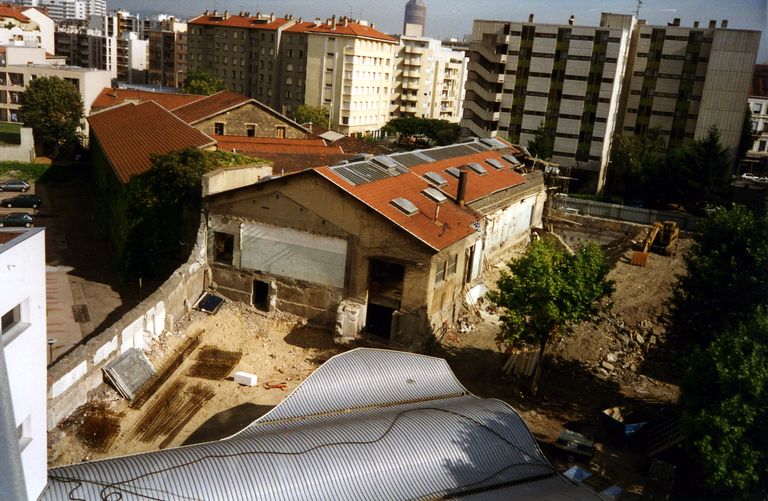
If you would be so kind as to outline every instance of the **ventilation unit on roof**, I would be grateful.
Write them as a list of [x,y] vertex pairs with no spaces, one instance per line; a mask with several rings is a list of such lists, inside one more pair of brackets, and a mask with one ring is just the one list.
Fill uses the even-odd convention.
[[437,173],[431,171],[424,174],[423,177],[425,178],[430,182],[438,186],[443,186],[447,184],[447,180],[444,177]]
[[431,187],[423,189],[422,193],[435,202],[439,204],[447,200],[447,197],[443,193],[436,189]]
[[411,216],[418,213],[418,209],[411,201],[407,199],[402,197],[394,198],[390,203],[406,215]]
[[499,140],[495,138],[483,138],[479,141],[485,145],[492,149],[502,149],[508,147],[504,143]]
[[502,169],[503,165],[497,160],[493,158],[490,158],[485,160],[485,162],[494,168],[498,170]]
[[474,162],[467,164],[468,169],[469,168],[480,175],[484,175],[488,173],[486,170],[483,166],[478,163]]
[[445,172],[457,179],[460,177],[460,169],[459,169],[455,167],[452,167],[445,169]]
[[513,165],[519,165],[521,162],[514,156],[510,154],[507,154],[502,156],[502,158]]

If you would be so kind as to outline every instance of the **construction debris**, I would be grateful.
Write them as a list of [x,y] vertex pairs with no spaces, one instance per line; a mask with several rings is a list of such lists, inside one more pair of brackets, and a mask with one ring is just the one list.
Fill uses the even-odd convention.
[[124,398],[128,400],[132,400],[141,387],[155,374],[155,369],[143,353],[142,351],[132,347],[119,357],[105,366],[104,371],[107,378]]

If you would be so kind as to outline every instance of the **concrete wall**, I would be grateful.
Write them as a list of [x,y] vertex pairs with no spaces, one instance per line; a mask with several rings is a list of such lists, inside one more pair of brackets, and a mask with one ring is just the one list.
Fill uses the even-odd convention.
[[189,258],[161,287],[113,325],[80,345],[57,361],[48,371],[48,415],[47,426],[49,430],[87,401],[89,392],[102,384],[104,366],[132,347],[147,349],[151,341],[158,338],[166,329],[171,328],[178,319],[189,311],[205,288],[206,262],[205,229],[201,227],[196,245]]
[[45,234],[43,229],[28,230],[0,229],[0,237],[18,234],[13,240],[0,245],[0,316],[16,308],[20,309],[18,323],[3,330],[2,339],[14,416],[14,428],[21,428],[21,437],[19,441],[24,479],[29,499],[36,499],[44,488],[47,480],[47,444],[46,423],[45,370],[47,353],[45,255]]
[[253,164],[240,167],[217,169],[203,175],[202,181],[203,197],[253,184],[265,177],[272,175],[272,166],[265,164]]
[[247,136],[247,125],[253,125],[255,129],[255,137],[273,138],[277,137],[277,127],[285,127],[285,138],[301,139],[306,138],[306,132],[300,127],[288,120],[268,111],[254,103],[250,102],[239,107],[194,124],[194,127],[209,135],[215,134],[215,123],[224,123],[224,135],[237,136]]
[[32,129],[28,127],[22,127],[20,130],[20,137],[21,143],[18,145],[8,145],[4,144],[0,145],[0,161],[34,162],[35,158],[35,149],[33,133]]

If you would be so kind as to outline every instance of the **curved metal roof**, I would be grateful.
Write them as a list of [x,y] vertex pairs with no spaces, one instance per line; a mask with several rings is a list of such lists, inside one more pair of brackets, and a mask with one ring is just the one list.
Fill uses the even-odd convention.
[[467,495],[474,498],[507,498],[518,494],[539,499],[595,499],[595,494],[571,484],[552,470],[520,416],[504,401],[475,398],[459,383],[444,360],[410,353],[358,348],[330,359],[277,407],[239,433],[220,441],[51,469],[47,488],[40,499],[205,500],[291,499],[409,499]]

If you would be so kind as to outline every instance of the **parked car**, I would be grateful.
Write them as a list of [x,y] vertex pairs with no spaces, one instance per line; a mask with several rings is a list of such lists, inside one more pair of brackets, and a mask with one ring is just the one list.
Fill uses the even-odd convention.
[[0,227],[9,227],[13,226],[18,227],[29,227],[33,226],[34,222],[33,217],[26,213],[17,212],[13,212],[4,216],[0,216]]
[[40,197],[36,195],[28,194],[19,195],[2,201],[2,206],[9,208],[30,208],[37,209],[42,205],[42,201]]
[[30,185],[26,182],[22,180],[14,179],[0,182],[0,191],[10,191],[25,192],[30,189]]

